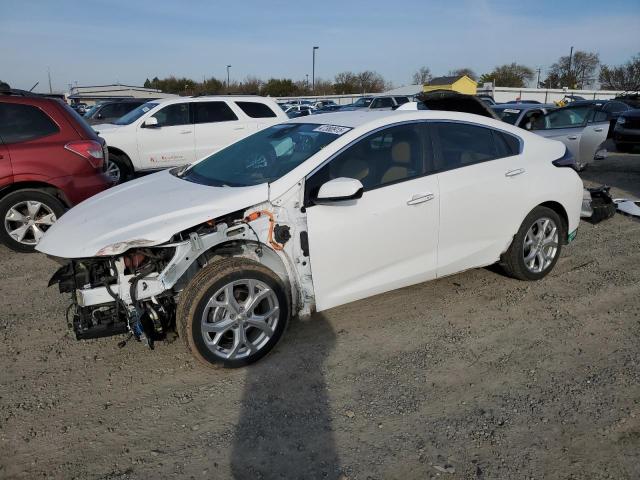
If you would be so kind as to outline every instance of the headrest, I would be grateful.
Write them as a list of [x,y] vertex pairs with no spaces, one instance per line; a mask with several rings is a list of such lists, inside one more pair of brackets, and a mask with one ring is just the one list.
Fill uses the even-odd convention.
[[411,162],[411,146],[408,141],[402,141],[395,143],[392,147],[391,151],[392,161],[395,163],[402,163],[407,164]]

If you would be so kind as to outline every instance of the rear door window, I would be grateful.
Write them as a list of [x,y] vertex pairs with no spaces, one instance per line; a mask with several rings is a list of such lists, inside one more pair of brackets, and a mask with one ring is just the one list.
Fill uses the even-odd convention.
[[378,98],[374,99],[369,108],[371,109],[386,108],[392,108],[394,105],[392,98],[388,97],[384,97],[386,98]]
[[256,102],[244,101],[240,101],[235,103],[246,115],[252,118],[272,118],[277,117],[276,113],[267,105],[262,103]]
[[502,145],[499,145],[492,129],[476,125],[452,122],[434,123],[435,136],[437,151],[434,161],[436,171],[444,171],[467,166],[510,155],[507,152],[512,148],[501,139]]
[[589,106],[582,106],[570,108],[572,107],[558,109],[549,113],[538,121],[534,127],[534,129],[545,129],[568,128],[573,128],[585,125],[589,114],[593,111],[593,107]]
[[0,136],[5,144],[10,144],[34,140],[58,133],[59,129],[49,116],[37,107],[28,105],[7,103],[0,103]]
[[220,101],[214,101],[212,102],[197,102],[193,103],[195,111],[195,123],[197,124],[222,122],[238,120],[238,118],[226,102]]

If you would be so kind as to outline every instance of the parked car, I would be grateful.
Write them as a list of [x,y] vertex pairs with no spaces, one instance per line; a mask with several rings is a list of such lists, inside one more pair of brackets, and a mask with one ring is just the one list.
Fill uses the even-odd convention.
[[16,90],[0,91],[0,222],[0,242],[13,250],[21,252],[32,252],[42,236],[68,208],[109,187],[110,183],[103,170],[106,153],[105,143],[69,106],[60,100]]
[[626,111],[618,116],[613,132],[613,137],[617,150],[623,152],[631,151],[635,147],[640,146],[640,109],[636,109]]
[[574,101],[570,105],[552,111],[534,121],[531,130],[535,133],[542,136],[560,141],[565,144],[576,160],[576,168],[581,171],[594,161],[595,154],[600,144],[606,140],[610,126],[610,120],[613,114],[612,110],[618,107],[613,103],[602,101]]
[[314,113],[315,109],[313,106],[305,104],[297,104],[289,106],[285,111],[285,115],[286,114],[288,118],[296,118],[302,116],[306,116]]
[[[358,110],[392,110],[398,108],[399,106],[409,102],[409,98],[405,96],[378,96],[376,97],[372,97],[370,101],[365,100],[359,106],[357,102],[349,106],[342,107],[341,110],[345,111]],[[359,101],[364,99],[360,98]]]
[[334,101],[330,100],[319,100],[317,101],[312,103],[312,106],[317,109],[323,109],[329,107],[329,108],[334,107],[338,107],[338,106]]
[[547,113],[558,108],[554,105],[548,104],[509,103],[494,105],[490,107],[500,119],[515,126],[529,130],[537,119],[543,116]]
[[478,97],[481,101],[490,106],[492,105],[496,105],[497,103],[494,99],[494,98],[488,95],[477,95],[477,99]]
[[353,103],[341,106],[341,110],[346,111],[354,110],[359,109],[368,108],[372,101],[373,101],[373,97],[361,97]]
[[108,172],[115,183],[130,180],[136,172],[147,172],[191,163],[216,151],[237,140],[268,126],[289,119],[272,99],[255,96],[200,96],[156,100],[142,105],[110,124],[102,124],[93,126],[107,142],[110,156]]
[[75,111],[80,115],[84,115],[84,114],[90,107],[85,103],[77,103],[77,102],[71,104],[71,108]]
[[237,367],[259,360],[276,345],[292,315],[305,315],[405,286],[500,262],[509,275],[522,280],[540,280],[552,270],[564,246],[576,236],[583,196],[583,182],[569,166],[573,162],[563,145],[491,118],[455,112],[417,111],[395,112],[343,112],[299,118],[262,130],[187,167],[160,172],[118,187],[74,208],[49,230],[37,249],[67,262],[52,278],[62,293],[71,293],[73,324],[78,339],[128,332],[150,344],[175,325],[193,356],[206,363]]
[[111,100],[102,102],[89,109],[84,115],[85,120],[91,125],[109,123],[113,122],[131,111],[149,101],[149,99],[124,99],[120,100]]

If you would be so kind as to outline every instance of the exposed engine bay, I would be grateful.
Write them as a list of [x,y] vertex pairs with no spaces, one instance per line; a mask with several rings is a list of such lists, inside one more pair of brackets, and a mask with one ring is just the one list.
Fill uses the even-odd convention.
[[51,277],[49,285],[58,284],[60,292],[70,294],[72,302],[67,313],[67,321],[73,329],[77,339],[91,339],[128,333],[137,340],[144,342],[152,349],[155,342],[166,338],[168,333],[175,330],[176,298],[192,277],[205,266],[222,258],[235,257],[251,258],[267,266],[277,274],[289,288],[293,305],[301,316],[310,313],[313,303],[313,291],[307,241],[306,220],[303,209],[282,207],[269,203],[256,206],[250,210],[231,213],[221,218],[211,220],[176,234],[166,243],[155,246],[139,246],[142,242],[133,241],[126,245],[113,245],[101,252],[102,256],[82,259],[64,259],[65,264]]

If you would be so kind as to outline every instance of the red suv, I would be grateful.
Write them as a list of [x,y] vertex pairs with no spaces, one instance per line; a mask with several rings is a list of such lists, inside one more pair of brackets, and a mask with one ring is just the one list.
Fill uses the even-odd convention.
[[0,242],[14,250],[22,252],[31,252],[47,229],[70,207],[109,187],[112,183],[104,173],[107,152],[104,140],[97,135],[82,118],[61,100],[14,90],[0,91]]

